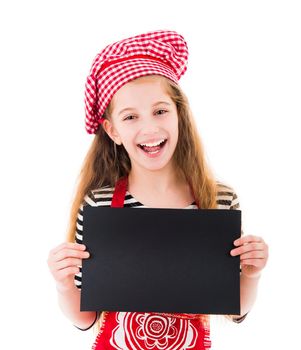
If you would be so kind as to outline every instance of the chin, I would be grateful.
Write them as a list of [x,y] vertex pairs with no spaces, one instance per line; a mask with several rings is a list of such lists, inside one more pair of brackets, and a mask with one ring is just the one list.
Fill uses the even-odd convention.
[[140,159],[137,163],[137,161],[134,161],[136,165],[140,168],[144,168],[145,170],[152,171],[159,171],[163,170],[167,167],[171,166],[172,164],[172,163],[171,159],[167,161],[165,160],[155,162],[154,161],[152,165],[152,159],[150,159],[150,161],[141,162]]

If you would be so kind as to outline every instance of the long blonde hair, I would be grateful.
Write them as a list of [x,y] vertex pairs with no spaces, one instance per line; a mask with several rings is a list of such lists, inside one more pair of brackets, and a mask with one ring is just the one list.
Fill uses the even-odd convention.
[[[207,162],[204,150],[189,104],[187,97],[179,85],[168,79],[162,76],[158,76],[163,82],[167,93],[176,105],[178,116],[178,128],[179,130],[178,141],[173,157],[177,168],[189,183],[193,192],[200,209],[212,209],[217,208],[216,196],[217,194],[217,182]],[[70,243],[75,241],[76,224],[78,211],[84,200],[85,195],[92,190],[107,185],[114,187],[116,182],[119,178],[129,174],[131,167],[130,159],[123,145],[117,145],[107,134],[101,125],[97,131],[95,136],[85,158],[78,177],[74,197],[72,203],[67,238]],[[110,119],[113,106],[111,101],[104,114],[104,118]],[[201,315],[202,322],[208,324],[208,315]],[[95,324],[96,332],[100,327],[100,321]]]

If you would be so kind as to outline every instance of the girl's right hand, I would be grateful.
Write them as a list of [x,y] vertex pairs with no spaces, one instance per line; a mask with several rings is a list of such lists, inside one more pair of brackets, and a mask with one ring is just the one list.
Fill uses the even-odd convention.
[[74,280],[74,275],[80,271],[79,266],[82,266],[82,259],[89,257],[89,253],[85,251],[86,247],[82,244],[68,242],[64,242],[50,251],[48,257],[47,263],[50,270],[56,282],[57,290],[60,291],[64,291],[72,289],[75,285]]

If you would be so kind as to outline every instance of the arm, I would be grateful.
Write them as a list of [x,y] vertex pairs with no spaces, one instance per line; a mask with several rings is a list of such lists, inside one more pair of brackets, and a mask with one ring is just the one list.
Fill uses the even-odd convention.
[[50,251],[48,259],[48,266],[55,280],[59,305],[62,311],[65,315],[77,328],[84,330],[88,329],[95,323],[97,316],[97,312],[80,312],[80,294],[81,292],[74,283],[74,275],[79,272],[79,267],[82,263],[82,258],[89,258],[89,253],[85,249],[84,245],[76,243],[65,242]]
[[255,277],[250,277],[246,276],[243,274],[241,274],[240,278],[240,282],[241,304],[241,313],[240,317],[246,314],[250,311],[254,304],[256,299],[257,294],[258,284],[260,277],[261,276]]
[[65,315],[73,324],[73,325],[82,330],[87,330],[93,326],[97,318],[98,314],[94,311],[90,311],[80,312],[80,297],[81,291],[73,284],[71,288],[67,289],[61,288],[57,286],[58,301],[60,308]]
[[75,243],[65,242],[50,251],[48,259],[48,265],[56,283],[57,294],[59,306],[61,310],[65,315],[72,322],[74,326],[81,330],[87,330],[93,326],[100,315],[100,313],[93,311],[80,311],[81,283],[81,273],[82,259],[89,258],[89,252],[85,251],[86,247],[82,244],[83,224],[83,204],[96,205],[96,204],[90,197],[94,198],[91,192],[86,195],[83,202],[78,210],[77,217],[75,239]]
[[[254,304],[256,299],[259,281],[261,276],[261,272],[268,260],[268,246],[261,237],[249,235],[244,237],[241,229],[242,237],[234,241],[234,244],[237,248],[231,250],[230,255],[235,256],[240,255],[241,272],[240,277],[241,312],[240,316],[234,315],[228,315],[233,321],[238,323],[244,320],[247,315],[250,311]],[[239,201],[235,192],[233,190],[233,197],[230,209],[240,209]]]
[[234,244],[237,248],[231,250],[231,255],[234,256],[240,255],[241,269],[240,283],[241,301],[241,316],[244,315],[250,311],[256,299],[259,280],[260,280],[262,270],[265,266],[267,262],[268,258],[268,246],[261,237],[249,235],[234,241]]

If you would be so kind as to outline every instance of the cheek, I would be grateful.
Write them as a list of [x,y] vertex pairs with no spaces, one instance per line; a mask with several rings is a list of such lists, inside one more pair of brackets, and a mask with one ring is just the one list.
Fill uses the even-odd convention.
[[174,123],[170,129],[171,136],[174,142],[177,143],[178,137],[179,136],[178,129],[178,124],[176,123]]
[[126,149],[132,149],[136,147],[135,140],[135,134],[133,132],[129,132],[129,131],[127,132],[122,134],[123,143]]

